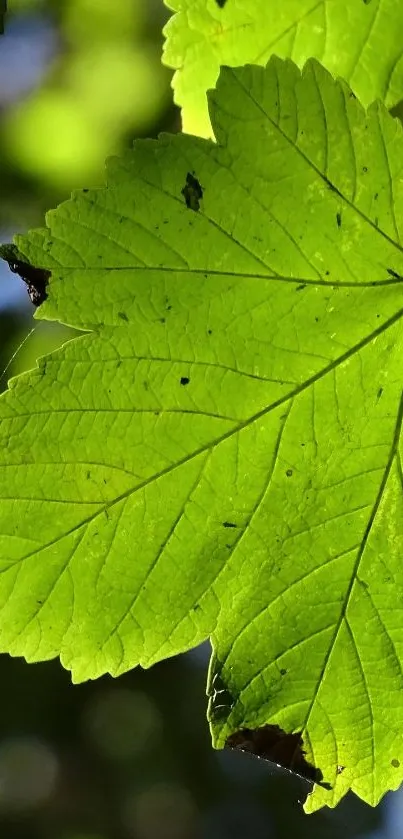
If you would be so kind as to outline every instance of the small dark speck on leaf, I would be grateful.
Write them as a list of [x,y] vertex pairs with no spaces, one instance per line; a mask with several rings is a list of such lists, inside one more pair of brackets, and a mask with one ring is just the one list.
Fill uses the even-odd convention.
[[84,193],[88,193],[89,191],[89,189],[87,188],[83,188],[82,191]]
[[184,196],[187,208],[197,212],[200,208],[200,201],[203,197],[203,190],[197,178],[192,173],[188,172],[186,176],[186,182],[181,191],[182,195]]
[[287,674],[287,670],[283,668],[281,669],[280,670],[280,674],[283,676]]
[[127,322],[129,321],[128,317],[125,312],[118,311],[118,317],[123,320]]
[[341,213],[339,211],[336,215],[336,219],[338,228],[340,228],[342,223],[341,217]]
[[146,391],[150,390],[149,389],[149,383],[147,381],[143,381],[143,386]]
[[87,481],[89,478],[90,480],[91,475],[90,471],[87,471],[86,476]]
[[43,600],[39,600],[38,598],[37,603],[38,605],[42,605],[43,604]]
[[159,321],[160,323],[164,324],[166,321],[166,319],[164,318],[160,318]]
[[376,193],[374,195],[374,200],[377,200],[379,195],[380,194]]
[[306,284],[301,284],[296,287],[296,291],[300,291],[306,288]]
[[166,308],[167,312],[168,311],[172,309],[172,305],[167,305]]
[[232,545],[228,544],[227,544],[224,546],[228,549],[232,549]]
[[180,380],[180,384],[184,386],[188,384],[189,384],[190,380],[188,377],[184,377],[183,375]]
[[391,765],[395,768],[396,768],[400,767],[400,763],[398,759],[397,760],[396,758],[391,760]]
[[382,395],[383,391],[383,387],[380,387],[377,393],[377,399],[379,399]]
[[208,334],[211,335],[212,334],[212,330],[210,329],[208,329]]
[[363,173],[367,173],[368,172],[368,168],[367,166],[363,166],[362,169]]
[[350,98],[355,99],[357,98],[353,91],[351,91],[349,95]]
[[198,603],[193,606],[193,611],[196,611],[200,609],[201,608],[200,603],[199,605]]
[[225,527],[228,528],[236,528],[237,526],[236,524],[231,522],[225,521],[221,524]]
[[315,322],[318,322],[319,321],[319,317],[315,317]]
[[223,8],[226,4],[227,0],[216,0],[216,3],[219,8]]
[[330,272],[328,269],[325,273],[326,276],[329,276]]
[[287,477],[291,477],[293,474],[293,470],[291,469],[287,469],[286,472]]

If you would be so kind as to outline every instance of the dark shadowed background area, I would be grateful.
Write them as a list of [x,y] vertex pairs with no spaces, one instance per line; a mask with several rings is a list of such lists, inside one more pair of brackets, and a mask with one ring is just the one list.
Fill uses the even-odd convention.
[[[308,836],[312,839],[400,839],[403,835],[403,794],[390,794],[375,811],[349,795],[336,810],[305,817],[301,805],[309,786],[277,768],[240,754],[213,751],[206,720],[205,682],[209,650],[208,645],[145,671],[137,669],[116,680],[108,677],[76,687],[57,661],[29,665],[23,660],[0,656],[0,837],[6,839],[284,839]],[[158,0],[9,0],[4,35],[0,37],[0,241],[10,241],[14,233],[43,224],[44,212],[67,198],[73,188],[103,185],[104,159],[131,145],[133,138],[180,130],[180,118],[172,103],[169,71],[161,66],[162,26],[168,15]],[[71,333],[68,328],[32,321],[33,309],[21,280],[0,262],[0,375],[16,351],[15,357],[0,382],[3,390],[10,376],[34,366],[37,357],[61,344]]]

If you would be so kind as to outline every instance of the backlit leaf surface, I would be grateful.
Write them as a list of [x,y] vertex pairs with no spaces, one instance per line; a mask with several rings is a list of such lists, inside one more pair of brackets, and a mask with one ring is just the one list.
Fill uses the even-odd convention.
[[77,681],[148,665],[212,638],[214,653],[209,691],[213,740],[218,747],[238,728],[274,724],[289,732],[301,731],[308,760],[319,768],[330,789],[316,788],[307,808],[336,804],[350,787],[370,804],[401,783],[403,758],[402,659],[402,470],[401,466],[403,259],[402,128],[379,103],[365,112],[346,87],[336,82],[314,61],[301,73],[293,63],[273,59],[266,68],[224,69],[209,102],[217,143],[182,135],[141,142],[126,157],[109,161],[106,189],[79,192],[47,217],[47,228],[16,239],[26,262],[53,271],[39,317],[59,320],[88,332],[41,360],[37,369],[14,380],[0,400],[1,649],[34,661],[59,656]]

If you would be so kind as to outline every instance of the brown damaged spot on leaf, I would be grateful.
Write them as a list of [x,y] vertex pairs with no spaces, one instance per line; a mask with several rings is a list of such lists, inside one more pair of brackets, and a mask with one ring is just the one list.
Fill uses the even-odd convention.
[[29,296],[32,302],[37,307],[47,299],[47,294],[46,290],[51,274],[49,270],[33,266],[22,258],[16,246],[12,245],[3,245],[0,249],[0,257],[7,261],[12,272],[18,274],[27,286]]
[[198,180],[195,176],[194,173],[188,172],[186,176],[186,182],[181,191],[182,195],[184,196],[187,208],[197,212],[200,208],[200,202],[203,197],[203,190]]
[[308,763],[305,757],[305,753],[302,748],[303,742],[301,732],[287,733],[278,726],[268,724],[255,729],[243,728],[229,736],[225,742],[226,747],[250,753],[275,764],[299,776],[328,790],[332,788],[330,784],[324,782],[321,770]]

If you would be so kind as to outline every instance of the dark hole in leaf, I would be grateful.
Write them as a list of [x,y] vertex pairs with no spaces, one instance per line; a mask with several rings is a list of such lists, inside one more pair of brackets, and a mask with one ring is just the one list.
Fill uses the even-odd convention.
[[368,172],[368,168],[367,166],[363,166],[362,169],[363,173],[367,173]]
[[188,384],[190,381],[191,380],[187,377],[182,376],[180,380],[180,384],[184,386]]
[[287,477],[291,477],[293,474],[293,470],[289,468],[289,469],[286,470],[286,473]]
[[219,8],[223,8],[226,4],[227,0],[215,0],[217,5]]
[[326,789],[331,789],[331,785],[323,781],[323,776],[321,771],[307,762],[305,758],[305,753],[302,749],[303,740],[300,732],[292,733],[287,733],[276,725],[265,725],[256,729],[243,728],[228,737],[225,745],[230,748],[251,753],[261,758],[277,764],[282,767],[309,781],[317,784]]
[[391,761],[391,765],[395,768],[399,768],[400,766],[400,761],[397,759],[392,759]]
[[203,197],[203,190],[197,178],[192,173],[188,172],[186,176],[186,182],[181,191],[182,195],[184,196],[187,208],[188,208],[194,211],[198,211],[200,207],[200,201]]
[[287,670],[283,668],[280,669],[280,674],[283,676],[287,674]]
[[341,220],[341,214],[339,211],[336,215],[336,219],[338,228],[342,227],[341,226],[342,221]]
[[224,527],[229,528],[236,528],[237,526],[236,524],[231,522],[226,521],[222,523]]
[[33,266],[19,257],[21,256],[16,246],[12,245],[3,245],[0,249],[0,256],[8,262],[10,270],[14,273],[18,274],[27,285],[28,293],[32,302],[36,306],[41,305],[47,298],[46,290],[51,274],[49,270]]

